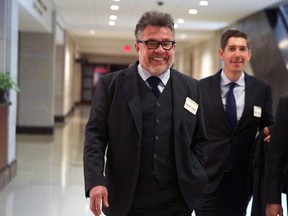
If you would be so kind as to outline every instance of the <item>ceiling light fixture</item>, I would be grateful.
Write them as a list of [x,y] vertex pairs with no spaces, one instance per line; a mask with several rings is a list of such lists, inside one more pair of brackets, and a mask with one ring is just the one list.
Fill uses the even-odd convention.
[[119,6],[117,5],[111,5],[110,9],[113,10],[119,10]]
[[180,34],[179,38],[182,39],[182,40],[187,38],[187,34]]
[[117,16],[115,15],[110,15],[109,18],[111,20],[117,20]]
[[195,9],[191,9],[187,12],[190,14],[193,14],[194,15],[198,13],[199,12]]
[[181,24],[184,23],[184,19],[179,19],[178,18],[177,23]]
[[199,5],[203,6],[207,6],[208,5],[208,1],[199,1]]
[[110,20],[108,24],[111,26],[113,26],[117,23],[114,21],[113,21]]

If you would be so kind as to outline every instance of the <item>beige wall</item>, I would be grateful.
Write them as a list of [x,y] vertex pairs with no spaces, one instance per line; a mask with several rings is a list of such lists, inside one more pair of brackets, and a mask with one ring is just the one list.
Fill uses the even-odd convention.
[[69,35],[64,33],[64,39],[63,44],[56,44],[56,65],[55,88],[55,111],[54,116],[63,118],[73,110],[75,104],[81,100],[81,65],[75,62],[74,56],[75,50],[75,44],[73,38]]
[[218,57],[218,49],[220,41],[219,37],[217,33],[215,33],[215,36],[206,41],[196,45],[191,45],[188,47],[180,49],[182,50],[177,50],[177,46],[176,48],[175,59],[175,63],[174,68],[194,78],[199,79],[214,74],[221,67],[221,63]]
[[82,82],[82,78],[81,63],[74,62],[73,70],[74,78],[74,103],[76,103],[76,104],[81,102],[81,96]]
[[64,98],[63,99],[64,88],[64,84],[63,86],[64,80],[64,48],[65,48],[63,44],[59,45],[56,45],[56,52],[55,57],[56,55],[55,68],[56,72],[55,73],[55,87],[54,85],[55,93],[54,99],[55,101],[55,111],[54,116],[63,116],[64,114],[63,102]]
[[66,115],[73,109],[74,105],[74,78],[74,54],[75,46],[72,37],[67,34],[65,38],[65,44],[64,63],[64,88],[63,100],[64,102],[63,106],[63,110],[64,116]]
[[33,33],[21,32],[19,38],[20,42],[19,55],[19,67],[20,87],[21,91],[18,97],[18,108],[17,125],[21,126],[38,127],[50,127],[54,125],[54,46],[53,35],[48,33]]

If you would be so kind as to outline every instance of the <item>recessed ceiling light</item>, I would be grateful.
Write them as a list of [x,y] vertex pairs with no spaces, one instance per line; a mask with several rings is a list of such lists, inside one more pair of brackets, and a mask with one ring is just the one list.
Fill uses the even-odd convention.
[[199,1],[199,5],[203,6],[207,6],[208,5],[208,1]]
[[111,19],[108,24],[111,26],[114,26],[116,24],[115,21],[111,21]]
[[187,34],[180,34],[179,38],[182,39],[183,39],[187,38]]
[[90,32],[90,34],[95,34],[95,30],[91,29]]
[[117,20],[117,16],[115,15],[110,15],[109,18],[111,20]]
[[175,22],[174,24],[174,27],[175,29],[179,27],[178,26]]
[[110,9],[113,10],[119,10],[119,6],[117,5],[111,5]]
[[187,12],[190,14],[194,14],[193,15],[198,13],[199,12],[195,9],[191,9]]
[[112,0],[115,2],[120,2],[122,0]]
[[184,19],[179,19],[178,18],[177,23],[182,24],[180,23],[184,23]]

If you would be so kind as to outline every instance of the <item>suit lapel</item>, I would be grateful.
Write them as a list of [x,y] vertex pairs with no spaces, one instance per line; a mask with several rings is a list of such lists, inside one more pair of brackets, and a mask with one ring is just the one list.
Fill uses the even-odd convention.
[[171,69],[171,73],[170,76],[172,89],[173,103],[173,112],[174,130],[174,134],[178,134],[177,133],[180,123],[181,118],[182,119],[184,109],[184,105],[186,98],[187,92],[187,86],[186,82],[183,82],[183,79],[180,79],[175,72]]
[[134,120],[135,124],[139,137],[142,137],[142,111],[140,95],[139,90],[138,79],[137,64],[135,64],[129,68],[124,72],[124,76],[122,78],[121,82],[123,82],[123,90],[130,110]]
[[222,101],[221,92],[220,81],[220,77],[221,71],[220,71],[213,76],[213,79],[211,79],[210,86],[207,90],[209,94],[210,99],[214,105],[215,112],[219,114],[220,116],[220,118],[224,119],[224,122],[226,122],[226,126],[229,131],[230,129],[227,117],[225,111],[224,106]]

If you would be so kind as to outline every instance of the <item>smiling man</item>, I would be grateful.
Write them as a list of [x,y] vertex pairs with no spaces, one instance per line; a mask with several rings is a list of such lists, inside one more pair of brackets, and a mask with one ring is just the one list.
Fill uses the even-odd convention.
[[200,80],[200,87],[202,91],[205,122],[208,138],[206,145],[206,157],[204,167],[209,179],[209,183],[205,188],[202,196],[196,206],[196,216],[242,216],[246,215],[246,209],[252,194],[248,189],[247,178],[249,162],[252,148],[257,132],[267,126],[272,125],[274,119],[273,115],[271,87],[267,84],[254,77],[247,74],[243,71],[244,66],[250,59],[252,54],[249,48],[246,34],[237,30],[228,30],[222,35],[221,42],[221,46],[218,51],[219,56],[222,61],[224,66],[214,75]]
[[100,216],[102,203],[104,213],[108,216],[190,216],[197,200],[200,196],[207,181],[207,177],[202,166],[204,148],[203,144],[207,139],[203,118],[203,114],[198,81],[171,68],[174,60],[175,41],[174,22],[170,15],[156,11],[150,11],[143,14],[136,26],[135,33],[136,40],[135,45],[139,61],[128,68],[101,77],[97,83],[89,118],[85,131],[84,160],[85,191],[87,197],[90,197],[90,208],[95,216]]

